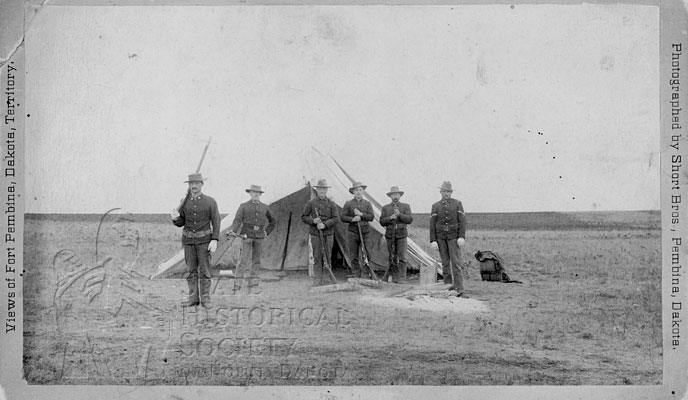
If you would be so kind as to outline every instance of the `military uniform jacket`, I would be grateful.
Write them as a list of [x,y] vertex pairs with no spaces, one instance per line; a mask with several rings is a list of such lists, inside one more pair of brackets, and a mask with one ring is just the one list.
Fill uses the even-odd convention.
[[394,230],[395,220],[388,218],[394,213],[394,209],[398,208],[401,214],[396,218],[396,231],[394,235],[395,239],[406,238],[408,235],[406,225],[411,223],[413,219],[409,204],[399,202],[395,203],[393,202],[383,206],[380,219],[380,224],[386,228],[385,237],[391,240],[392,236],[392,231]]
[[326,197],[323,199],[316,197],[307,203],[302,214],[302,221],[310,226],[310,234],[315,235],[319,235],[317,225],[313,221],[316,217],[316,208],[321,220],[327,227],[321,231],[325,235],[334,235],[334,227],[339,220],[339,214],[336,204],[330,199]]
[[172,221],[177,227],[183,227],[182,244],[200,244],[219,239],[220,229],[220,216],[216,202],[212,197],[202,194],[196,197],[190,196],[180,211],[180,216]]
[[372,206],[370,202],[364,199],[357,201],[355,198],[346,202],[342,210],[341,217],[341,221],[349,224],[348,230],[357,234],[358,234],[358,230],[357,223],[351,221],[355,216],[354,209],[357,209],[364,214],[361,216],[361,220],[358,224],[360,225],[362,234],[366,234],[369,230],[369,222],[374,220],[374,214]]
[[275,227],[275,219],[271,214],[267,205],[259,201],[251,200],[241,204],[238,209],[230,229],[235,232],[241,227],[240,235],[245,235],[249,238],[263,239],[272,232]]
[[430,242],[434,242],[438,239],[447,240],[461,238],[465,238],[466,222],[464,211],[462,204],[459,200],[451,198],[447,200],[441,200],[432,205],[430,223]]

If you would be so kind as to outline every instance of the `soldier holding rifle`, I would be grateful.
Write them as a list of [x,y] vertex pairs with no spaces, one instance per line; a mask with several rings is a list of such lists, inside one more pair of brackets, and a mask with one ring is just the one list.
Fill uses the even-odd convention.
[[347,236],[347,242],[349,249],[349,253],[352,265],[351,265],[354,277],[361,278],[366,277],[370,274],[359,261],[359,249],[364,252],[371,248],[369,237],[369,222],[374,219],[373,209],[371,203],[363,198],[363,193],[367,186],[359,182],[355,182],[349,190],[350,193],[354,195],[354,198],[346,202],[342,210],[341,221],[349,224]]
[[453,191],[451,182],[445,181],[440,188],[441,200],[433,204],[431,209],[430,230],[430,240],[432,247],[440,252],[444,283],[452,283],[452,289],[458,293],[456,297],[467,297],[464,292],[463,277],[460,270],[461,260],[460,247],[464,247],[465,239],[466,221],[463,207],[460,201],[451,197]]
[[210,254],[216,250],[220,232],[220,216],[216,201],[211,197],[202,193],[204,180],[200,172],[188,175],[188,194],[178,209],[174,209],[171,214],[173,223],[179,227],[183,227],[182,236],[182,241],[188,273],[187,280],[189,291],[188,300],[182,303],[183,307],[197,306],[199,302],[206,308],[211,308],[210,297],[211,278],[210,265]]
[[241,204],[236,214],[232,224],[227,235],[234,235],[237,230],[241,227],[240,235],[242,238],[242,256],[236,272],[236,278],[248,278],[252,277],[252,272],[254,268],[260,269],[261,263],[262,244],[264,239],[271,233],[275,226],[275,219],[271,214],[266,204],[262,203],[259,199],[263,192],[261,187],[257,185],[253,185],[245,191],[249,194],[251,199],[247,202]]
[[389,274],[393,273],[393,282],[398,283],[403,283],[406,279],[406,275],[407,263],[406,259],[407,239],[408,235],[406,225],[410,224],[413,220],[410,205],[399,201],[404,192],[396,186],[392,186],[387,195],[392,199],[391,203],[383,206],[380,218],[380,224],[386,228],[385,236],[389,255],[389,266],[387,271],[384,276],[383,280],[386,280]]
[[[325,257],[329,257],[333,244],[334,227],[339,219],[338,210],[336,204],[326,196],[327,191],[330,186],[328,186],[326,180],[322,179],[314,186],[318,195],[309,201],[305,206],[302,215],[302,221],[306,224],[310,226],[310,239],[313,247],[314,263],[314,286],[322,282],[323,272],[323,262]],[[329,258],[327,261],[329,269]]]

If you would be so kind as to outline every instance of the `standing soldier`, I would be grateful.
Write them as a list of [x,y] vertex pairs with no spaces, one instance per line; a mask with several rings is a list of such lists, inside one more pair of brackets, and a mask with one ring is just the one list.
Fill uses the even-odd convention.
[[465,242],[466,219],[461,201],[452,198],[452,185],[449,181],[445,181],[440,188],[441,200],[432,205],[430,224],[430,240],[432,247],[440,252],[444,283],[452,283],[452,289],[458,293],[456,297],[467,297],[464,292],[463,278],[460,270],[461,260],[461,255],[459,247],[463,247]]
[[404,192],[400,190],[397,186],[392,186],[387,195],[392,199],[391,203],[383,206],[380,218],[380,224],[386,228],[385,236],[389,255],[389,267],[385,277],[391,272],[393,273],[393,282],[397,283],[401,283],[406,280],[406,275],[407,263],[406,259],[407,237],[408,235],[406,225],[411,223],[413,219],[409,205],[399,201]]
[[[327,191],[329,187],[323,178],[314,186],[318,195],[307,203],[302,214],[302,221],[310,226],[310,238],[313,249],[314,261],[314,284],[316,285],[322,280],[323,270],[323,257],[329,257],[333,244],[334,227],[339,219],[338,210],[336,204],[326,196]],[[327,254],[323,254],[323,248],[326,249]],[[320,241],[322,236],[323,242]]]
[[[347,242],[349,249],[349,254],[352,265],[351,265],[354,277],[366,277],[369,273],[364,268],[359,261],[359,248],[363,251],[369,251],[371,247],[369,239],[369,222],[374,219],[374,213],[371,203],[363,198],[363,193],[367,186],[359,182],[355,182],[349,190],[350,193],[354,195],[354,198],[346,202],[342,210],[341,221],[349,224],[347,238]],[[360,241],[362,236],[363,242]]]
[[212,197],[202,194],[203,178],[200,173],[189,174],[187,182],[189,190],[187,196],[179,208],[172,211],[171,215],[173,223],[179,227],[183,227],[182,236],[182,241],[188,273],[187,280],[189,291],[188,300],[182,303],[183,307],[198,306],[200,297],[200,303],[207,308],[211,308],[210,297],[211,278],[210,265],[210,254],[216,250],[220,231],[220,216],[216,202]]
[[228,233],[229,235],[233,235],[235,231],[241,228],[239,234],[243,237],[242,242],[242,254],[240,263],[237,267],[236,274],[236,278],[251,278],[254,268],[260,270],[263,239],[271,233],[275,226],[275,220],[271,214],[266,204],[260,202],[259,198],[263,192],[260,186],[256,185],[252,185],[246,191],[250,196],[250,200],[240,205]]

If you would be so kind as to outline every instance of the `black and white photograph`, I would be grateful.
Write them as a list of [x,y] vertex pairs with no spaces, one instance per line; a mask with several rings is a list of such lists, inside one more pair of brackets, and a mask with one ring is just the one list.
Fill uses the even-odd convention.
[[4,269],[0,303],[5,327],[0,398],[88,398],[104,395],[123,398],[408,398],[685,398],[687,359],[683,328],[686,197],[683,67],[688,25],[684,2],[411,4],[407,3],[253,4],[241,1],[225,4],[51,2],[20,4],[23,24],[19,40],[4,40],[1,82],[3,98],[0,236]]

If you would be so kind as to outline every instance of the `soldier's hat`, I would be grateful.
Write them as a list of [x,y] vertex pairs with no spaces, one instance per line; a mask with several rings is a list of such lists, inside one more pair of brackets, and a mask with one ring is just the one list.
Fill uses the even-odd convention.
[[349,190],[350,193],[353,194],[354,190],[359,187],[362,187],[364,191],[366,188],[368,187],[360,182],[355,182]]
[[453,192],[452,185],[450,181],[444,181],[439,189],[442,191],[443,190]]
[[204,179],[200,173],[194,173],[188,175],[188,180],[184,182],[186,183],[193,182],[204,182]]
[[324,179],[320,179],[314,187],[317,188],[329,188],[331,187],[327,185],[327,181]]
[[398,186],[392,186],[387,194],[387,196],[391,197],[391,194],[395,193],[399,193],[401,195],[405,194],[404,193],[404,192],[400,190]]
[[244,190],[248,193],[252,192],[265,193],[263,192],[261,186],[257,185],[251,185],[249,189]]

